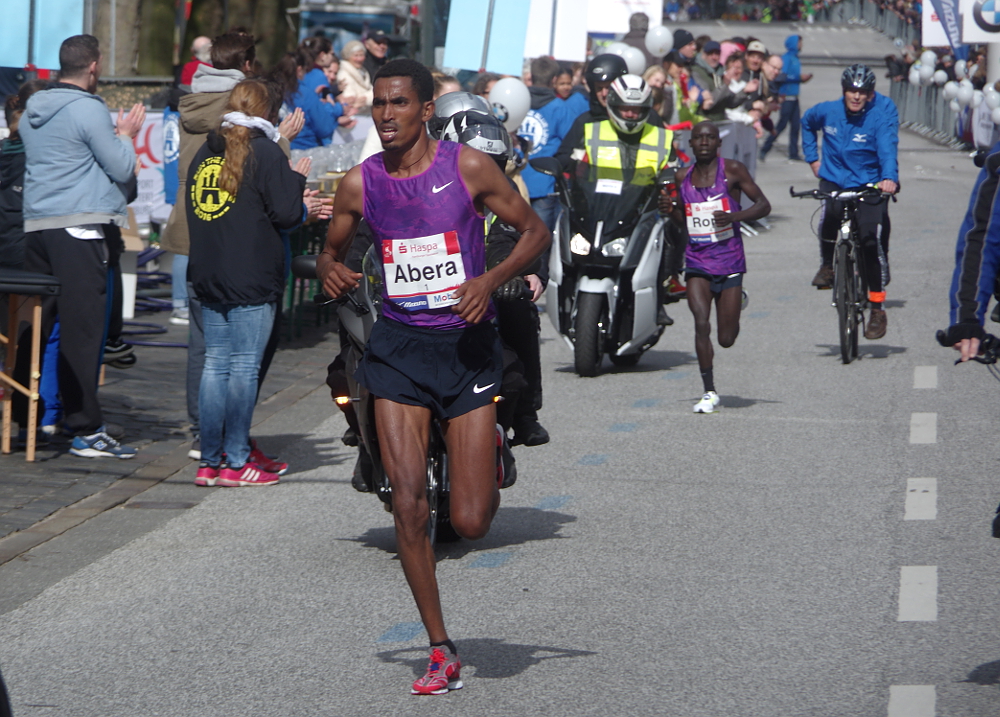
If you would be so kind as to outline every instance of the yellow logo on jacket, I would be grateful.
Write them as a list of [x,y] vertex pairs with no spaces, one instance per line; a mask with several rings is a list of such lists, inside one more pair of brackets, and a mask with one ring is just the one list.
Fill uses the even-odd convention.
[[197,217],[204,221],[211,221],[224,215],[232,206],[230,194],[219,186],[219,177],[225,160],[221,157],[209,157],[200,164],[194,176],[191,188],[191,199],[194,212]]

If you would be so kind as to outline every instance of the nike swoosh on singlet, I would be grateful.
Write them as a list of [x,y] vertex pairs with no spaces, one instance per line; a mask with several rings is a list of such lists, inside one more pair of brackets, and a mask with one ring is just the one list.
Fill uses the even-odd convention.
[[705,201],[713,201],[718,199],[724,196],[724,192],[719,194],[711,197],[707,197]]
[[434,186],[432,188],[432,193],[438,193],[443,190],[449,186],[454,182],[452,181],[440,187]]
[[474,393],[478,394],[483,392],[495,385],[495,382],[483,387],[478,387],[478,383],[474,385],[473,389]]

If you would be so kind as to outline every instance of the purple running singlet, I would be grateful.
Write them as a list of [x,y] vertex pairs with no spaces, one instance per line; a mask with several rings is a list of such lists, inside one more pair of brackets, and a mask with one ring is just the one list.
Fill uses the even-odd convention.
[[[460,144],[439,140],[431,166],[419,175],[404,179],[391,178],[384,168],[382,152],[362,162],[364,216],[371,228],[374,242],[382,258],[383,274],[383,315],[407,325],[439,329],[461,329],[469,324],[451,309],[457,302],[452,292],[464,282],[485,273],[485,218],[477,212],[459,169]],[[491,303],[484,320],[493,319],[494,309]]]
[[715,182],[711,187],[703,188],[694,187],[692,183],[693,166],[687,173],[680,187],[680,195],[685,204],[686,221],[690,240],[686,250],[686,270],[709,275],[726,275],[746,272],[746,264],[739,222],[723,228],[716,227],[713,212],[718,211],[737,212],[741,210],[740,203],[729,194],[725,176],[724,159],[719,156]]

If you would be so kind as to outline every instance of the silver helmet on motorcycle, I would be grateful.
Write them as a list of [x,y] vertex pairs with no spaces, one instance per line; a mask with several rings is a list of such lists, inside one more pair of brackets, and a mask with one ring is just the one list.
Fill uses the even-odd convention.
[[508,160],[513,158],[513,149],[510,134],[501,122],[491,111],[487,113],[472,109],[459,112],[447,119],[441,131],[440,139],[466,145],[490,155],[504,172]]
[[492,115],[492,106],[485,98],[463,91],[446,93],[435,100],[435,115],[428,123],[428,130],[433,138],[440,139],[442,130],[448,119],[460,112],[472,110]]
[[635,134],[641,131],[652,109],[653,101],[651,89],[641,77],[631,74],[627,74],[617,78],[611,83],[607,98],[607,106],[609,118],[622,133],[629,134]]

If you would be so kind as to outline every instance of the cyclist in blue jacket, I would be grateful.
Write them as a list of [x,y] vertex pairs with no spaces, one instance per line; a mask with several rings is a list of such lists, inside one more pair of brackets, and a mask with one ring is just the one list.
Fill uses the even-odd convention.
[[[898,113],[891,99],[874,91],[875,75],[866,65],[856,64],[846,69],[842,76],[843,99],[824,102],[810,108],[803,117],[803,146],[805,158],[819,179],[819,189],[827,192],[876,184],[885,194],[895,194],[899,187],[897,152],[898,138]],[[857,216],[862,244],[871,311],[864,335],[869,340],[885,336],[887,322],[884,309],[885,287],[889,282],[888,248],[890,228],[887,196],[877,201],[864,200],[859,206]],[[832,260],[842,209],[840,203],[826,200],[820,230],[821,267],[811,283],[818,288],[829,289],[833,280]],[[817,148],[817,134],[823,131],[822,162]]]

